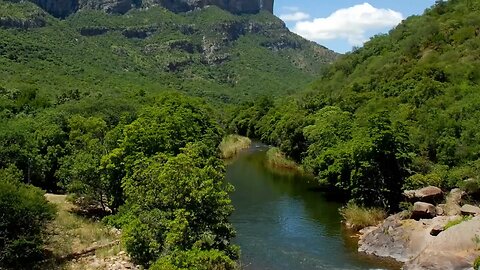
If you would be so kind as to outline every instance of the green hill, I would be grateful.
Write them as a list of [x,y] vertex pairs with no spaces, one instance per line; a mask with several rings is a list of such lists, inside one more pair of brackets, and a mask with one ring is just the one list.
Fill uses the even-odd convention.
[[267,142],[278,145],[286,152],[311,170],[319,182],[362,204],[397,208],[402,189],[416,188],[430,184],[439,186],[445,189],[464,185],[473,179],[472,185],[478,185],[480,172],[480,137],[478,131],[480,123],[480,5],[478,1],[453,0],[439,1],[422,15],[408,18],[388,34],[374,37],[361,48],[342,57],[326,70],[317,81],[311,84],[308,91],[294,99],[279,101],[268,110],[268,101],[263,100],[252,108],[247,104],[236,112],[232,121],[232,129],[256,136]]
[[0,87],[12,91],[34,88],[49,101],[55,102],[56,97],[74,90],[79,92],[82,97],[123,96],[138,93],[155,93],[168,89],[180,90],[192,95],[229,102],[249,99],[259,95],[281,95],[293,92],[300,85],[304,85],[313,79],[323,65],[334,60],[337,54],[289,32],[282,21],[265,11],[256,14],[234,15],[214,6],[187,13],[174,13],[161,7],[152,7],[148,9],[133,9],[124,15],[110,14],[93,10],[80,11],[63,20],[56,19],[33,4],[0,1],[0,78]]

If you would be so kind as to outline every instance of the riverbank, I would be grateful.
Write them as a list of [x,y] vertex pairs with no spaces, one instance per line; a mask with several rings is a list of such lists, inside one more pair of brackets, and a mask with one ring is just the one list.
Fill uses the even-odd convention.
[[222,159],[231,159],[238,155],[241,151],[246,149],[250,147],[252,143],[251,139],[247,137],[231,134],[233,135],[228,135],[224,138],[223,139],[219,146],[220,154]]
[[266,155],[266,159],[265,164],[266,162],[267,167],[278,172],[283,173],[305,174],[304,169],[298,164],[294,161],[287,157],[280,149],[276,147],[272,147],[267,151]]
[[471,269],[475,261],[480,257],[480,208],[469,204],[468,194],[459,189],[454,189],[446,195],[437,187],[428,187],[417,190],[403,192],[413,205],[410,209],[387,217],[381,224],[361,230],[361,234],[358,251],[373,255],[392,258],[404,264],[403,269],[449,269]]

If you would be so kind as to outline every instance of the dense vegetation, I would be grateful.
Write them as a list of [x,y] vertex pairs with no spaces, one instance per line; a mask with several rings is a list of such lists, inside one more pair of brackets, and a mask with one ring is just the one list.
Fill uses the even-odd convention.
[[43,254],[44,233],[47,222],[53,219],[55,212],[54,207],[49,204],[43,196],[43,192],[38,188],[21,183],[22,177],[21,173],[14,167],[0,169],[0,211],[1,215],[0,224],[0,268],[27,269],[33,266],[35,262],[42,258]]
[[[273,99],[303,87],[326,62],[334,59],[336,55],[289,33],[281,21],[266,13],[236,16],[214,7],[185,14],[177,14],[158,8],[131,11],[124,15],[110,15],[93,11],[80,12],[62,20],[55,19],[31,3],[13,3],[0,1],[0,209],[9,216],[0,222],[0,267],[15,267],[19,261],[40,259],[43,230],[54,213],[36,186],[50,192],[69,193],[86,207],[102,209],[106,223],[123,229],[123,243],[134,261],[153,269],[233,269],[240,252],[230,241],[235,233],[227,218],[233,211],[229,197],[232,187],[224,183],[225,168],[219,157],[218,147],[227,130],[278,146],[268,154],[277,167],[295,167],[283,152],[314,175],[320,185],[358,204],[396,210],[403,190],[434,184],[445,189],[465,185],[480,186],[480,91],[480,3],[466,0],[439,1],[423,15],[409,18],[386,35],[376,36],[363,47],[344,56],[321,73],[321,77],[304,92],[287,98]],[[383,212],[371,210],[360,218],[365,224],[372,216],[383,217]],[[237,106],[220,102],[246,101]],[[237,146],[221,149],[237,152]],[[215,110],[211,103],[225,105]],[[20,248],[26,257],[15,255]]]
[[480,115],[480,57],[480,4],[476,1],[453,0],[439,1],[423,15],[410,17],[387,34],[374,37],[361,48],[346,55],[337,61],[322,74],[320,79],[312,84],[309,90],[293,99],[273,101],[266,99],[244,104],[233,113],[231,119],[231,130],[259,138],[266,142],[276,145],[315,174],[319,183],[358,203],[368,206],[380,206],[391,209],[397,209],[402,189],[410,189],[432,184],[446,189],[461,185],[465,179],[480,181],[480,139],[478,131]]
[[64,20],[58,20],[31,3],[13,3],[2,0],[0,6],[0,75],[2,79],[0,83],[0,113],[6,107],[10,113],[15,105],[10,104],[12,96],[27,92],[42,98],[41,106],[54,106],[68,101],[88,98],[95,99],[128,98],[166,90],[180,90],[191,95],[206,97],[210,100],[232,102],[253,98],[261,94],[279,95],[291,92],[299,85],[305,85],[312,80],[321,67],[335,58],[335,53],[290,33],[281,20],[266,12],[257,14],[237,16],[213,6],[200,11],[176,14],[160,7],[155,7],[144,10],[134,9],[124,15],[111,15],[98,11],[84,11],[76,13]]

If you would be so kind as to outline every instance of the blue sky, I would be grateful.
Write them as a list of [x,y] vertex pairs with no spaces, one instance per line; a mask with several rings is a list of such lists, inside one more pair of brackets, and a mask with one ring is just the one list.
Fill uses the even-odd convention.
[[275,0],[275,9],[274,13],[285,21],[290,30],[310,40],[312,40],[333,50],[343,53],[351,50],[353,46],[360,46],[373,35],[380,33],[385,33],[396,25],[408,16],[422,14],[425,9],[433,5],[435,0],[319,0]]

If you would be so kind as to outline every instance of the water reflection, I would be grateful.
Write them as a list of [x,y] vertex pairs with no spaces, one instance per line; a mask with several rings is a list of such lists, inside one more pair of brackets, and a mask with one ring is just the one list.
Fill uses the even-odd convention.
[[305,177],[290,175],[279,175],[266,168],[264,164],[266,147],[256,147],[251,151],[241,156],[227,167],[227,180],[234,185],[236,190],[232,195],[235,211],[231,219],[237,231],[236,243],[242,247],[242,263],[245,269],[399,269],[399,265],[390,263],[379,259],[360,255],[356,251],[356,242],[342,228],[338,211],[339,204],[325,199],[324,194],[317,192]]

